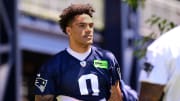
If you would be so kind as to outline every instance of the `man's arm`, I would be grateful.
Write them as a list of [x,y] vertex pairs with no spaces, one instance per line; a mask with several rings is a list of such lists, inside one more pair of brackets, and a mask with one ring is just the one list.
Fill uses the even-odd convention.
[[141,89],[140,94],[139,101],[159,101],[159,100],[161,97],[163,93],[164,85],[154,84],[146,82],[141,82]]
[[53,101],[54,97],[54,95],[35,95],[35,101]]
[[112,85],[111,88],[111,95],[109,101],[122,101],[122,95],[120,87],[119,81],[116,81],[115,85]]

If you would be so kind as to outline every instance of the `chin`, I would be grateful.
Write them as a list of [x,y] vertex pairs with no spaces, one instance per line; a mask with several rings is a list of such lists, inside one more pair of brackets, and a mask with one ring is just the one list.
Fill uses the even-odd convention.
[[84,44],[88,46],[88,45],[92,45],[94,43],[92,42],[85,42]]
[[88,44],[93,44],[93,41],[89,41],[89,42],[86,43]]

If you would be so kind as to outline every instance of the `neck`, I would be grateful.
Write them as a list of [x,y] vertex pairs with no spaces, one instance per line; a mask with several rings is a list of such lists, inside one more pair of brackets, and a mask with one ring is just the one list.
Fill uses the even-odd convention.
[[84,53],[88,51],[91,47],[91,45],[76,45],[72,44],[74,45],[71,44],[69,45],[72,50],[79,53]]

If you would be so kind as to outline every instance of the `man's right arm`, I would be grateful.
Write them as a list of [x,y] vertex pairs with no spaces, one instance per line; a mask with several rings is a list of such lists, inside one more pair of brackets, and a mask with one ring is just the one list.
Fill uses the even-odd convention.
[[35,95],[35,101],[53,101],[54,97],[54,95]]

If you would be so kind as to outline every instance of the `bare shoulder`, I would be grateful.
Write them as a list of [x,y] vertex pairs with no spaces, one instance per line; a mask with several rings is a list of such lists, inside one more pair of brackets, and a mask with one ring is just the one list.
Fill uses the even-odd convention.
[[35,95],[35,101],[53,101],[54,97],[54,95]]

